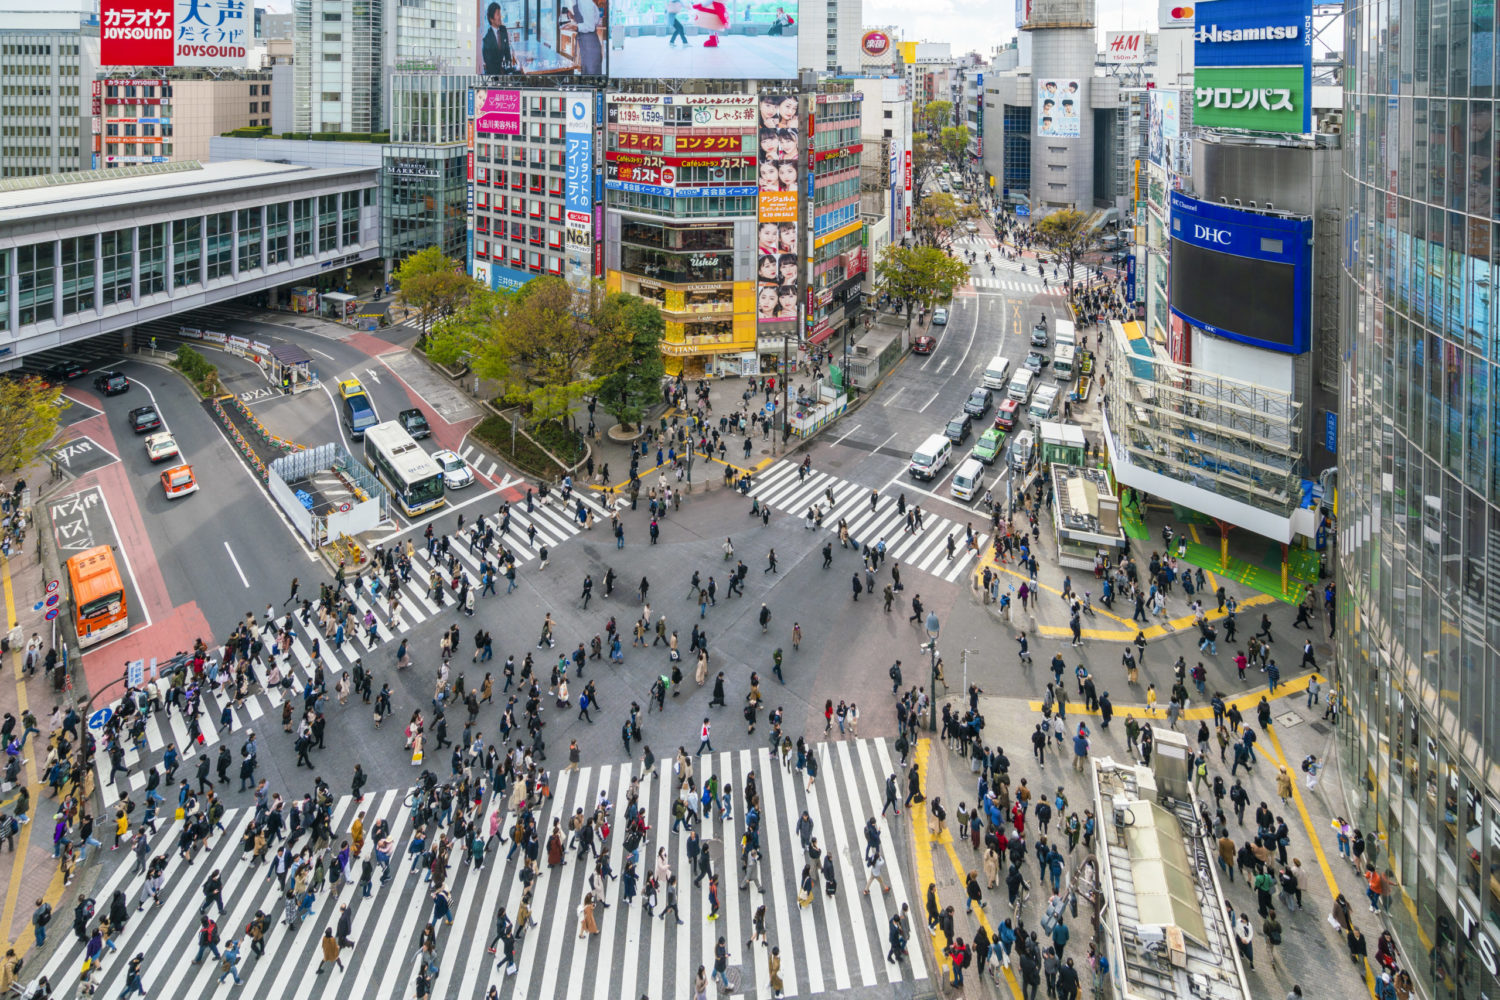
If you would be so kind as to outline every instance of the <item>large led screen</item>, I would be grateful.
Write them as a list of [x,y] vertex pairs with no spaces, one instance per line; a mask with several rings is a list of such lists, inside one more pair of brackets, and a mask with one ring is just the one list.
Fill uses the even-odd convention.
[[720,0],[618,0],[610,5],[611,44],[608,71],[614,78],[793,79],[797,77],[797,35],[801,27],[797,0],[778,2],[755,0],[728,5]]
[[1295,291],[1295,265],[1218,252],[1173,239],[1170,269],[1172,309],[1188,320],[1211,331],[1292,350],[1298,325],[1298,303]]
[[608,33],[605,9],[597,0],[480,0],[478,7],[477,41],[477,72],[482,76],[519,75],[536,76],[604,75]]

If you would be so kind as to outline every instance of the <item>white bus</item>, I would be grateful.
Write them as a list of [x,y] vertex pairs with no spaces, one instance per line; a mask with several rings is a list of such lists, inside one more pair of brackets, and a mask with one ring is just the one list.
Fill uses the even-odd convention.
[[396,421],[387,421],[368,428],[364,434],[365,463],[391,493],[393,500],[410,517],[442,505],[444,501],[444,484],[442,471],[433,458],[417,444]]

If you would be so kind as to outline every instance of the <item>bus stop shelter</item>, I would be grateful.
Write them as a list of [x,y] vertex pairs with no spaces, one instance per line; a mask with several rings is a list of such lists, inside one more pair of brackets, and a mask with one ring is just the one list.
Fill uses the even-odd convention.
[[270,346],[268,353],[262,357],[262,365],[268,379],[273,385],[279,387],[283,394],[292,394],[318,386],[319,379],[315,364],[309,355],[297,345],[281,343]]

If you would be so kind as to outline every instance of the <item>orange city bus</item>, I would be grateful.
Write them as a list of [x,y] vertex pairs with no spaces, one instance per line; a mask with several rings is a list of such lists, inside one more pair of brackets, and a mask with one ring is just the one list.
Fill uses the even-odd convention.
[[79,645],[85,647],[111,636],[125,632],[128,628],[127,602],[122,579],[111,547],[99,546],[73,556],[67,560],[67,571],[75,609],[75,624]]

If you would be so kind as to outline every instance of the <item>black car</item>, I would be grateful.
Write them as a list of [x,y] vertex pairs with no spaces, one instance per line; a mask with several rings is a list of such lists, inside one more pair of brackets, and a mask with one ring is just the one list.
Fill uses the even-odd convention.
[[122,373],[115,371],[103,371],[96,374],[93,380],[93,387],[107,396],[111,396],[127,392],[130,385],[129,379]]
[[90,367],[85,363],[77,360],[58,362],[48,367],[45,372],[47,378],[58,381],[68,381],[82,376],[88,373]]
[[154,405],[146,405],[129,411],[128,418],[132,429],[136,434],[140,434],[161,429],[162,422]]
[[966,414],[976,417],[982,417],[989,410],[992,400],[991,390],[986,387],[981,386],[972,391],[963,407]]
[[427,419],[419,408],[409,408],[399,412],[397,418],[399,424],[414,440],[430,436],[430,429]]
[[960,444],[969,438],[971,431],[972,419],[968,413],[961,413],[946,424],[944,435],[956,444]]

